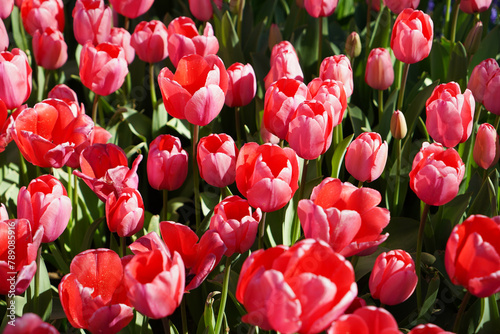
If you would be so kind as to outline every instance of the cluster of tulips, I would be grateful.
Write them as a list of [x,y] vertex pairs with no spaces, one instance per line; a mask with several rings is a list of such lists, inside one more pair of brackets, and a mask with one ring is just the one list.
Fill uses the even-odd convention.
[[[418,8],[420,0],[356,2],[379,19],[386,12],[396,18],[390,29],[390,48],[376,47],[365,51],[363,79],[378,98],[373,123],[388,128],[386,135],[372,130],[367,117],[361,133],[345,124],[354,117],[355,69],[362,47],[359,33],[351,32],[345,45],[346,54],[322,56],[320,45],[317,68],[311,79],[304,71],[293,43],[282,39],[279,25],[269,24],[270,58],[265,76],[259,77],[251,64],[237,62],[227,66],[217,52],[230,41],[218,39],[224,15],[234,15],[239,35],[246,1],[192,0],[185,4],[197,21],[185,16],[138,22],[130,34],[132,20],[147,15],[155,0],[78,0],[67,9],[61,0],[15,0],[2,0],[0,7],[0,156],[2,167],[0,181],[0,255],[0,294],[5,295],[3,333],[56,333],[83,329],[95,334],[139,331],[191,332],[276,331],[282,333],[402,333],[447,333],[459,331],[472,296],[488,307],[490,325],[499,323],[497,294],[500,290],[500,217],[498,213],[498,178],[500,105],[496,99],[500,91],[500,66],[494,58],[480,59],[466,82],[432,83],[424,102],[425,115],[408,126],[404,100],[410,66],[428,58],[436,40],[432,18]],[[143,141],[130,149],[118,146],[117,130],[105,122],[103,104],[116,111],[113,119],[134,106],[111,105],[131,92],[129,71],[136,56],[147,65],[153,121],[171,124],[154,124],[154,139],[138,134],[139,124],[128,123],[131,132]],[[484,188],[487,195],[488,211],[468,210],[468,201],[449,229],[445,248],[438,249],[444,266],[438,275],[433,261],[423,257],[424,240],[436,226],[428,222],[432,207],[444,206],[467,192],[476,195]],[[461,0],[454,3],[451,48],[460,45],[471,61],[481,42],[483,30],[479,14],[490,9],[492,1]],[[438,326],[420,317],[417,323],[394,317],[391,306],[412,302],[421,316],[433,311],[438,287],[431,291],[433,275],[452,282],[462,302],[451,321]],[[415,245],[390,249],[388,227],[418,197],[421,218]],[[340,4],[338,0],[284,1],[315,19],[322,25]],[[71,56],[64,33],[66,13],[71,12],[76,43],[77,90],[61,74]],[[459,12],[475,15],[475,22],[464,45],[454,40]],[[18,190],[11,201],[3,184],[12,165],[17,166]],[[259,126],[255,132],[241,122],[244,109],[254,104]],[[172,193],[190,197],[183,201],[195,209],[181,222]],[[235,122],[229,134],[218,131],[223,108],[234,111]],[[23,30],[25,46],[12,47],[4,20],[9,20],[12,29]],[[406,144],[414,138],[418,147],[407,169],[401,167]],[[160,191],[164,199],[159,218],[151,214],[152,206],[147,202]],[[474,188],[466,177],[483,168],[483,182]],[[215,190],[216,200],[212,205],[200,193],[205,184]],[[383,102],[399,76],[400,84],[386,100],[392,110],[384,109]],[[52,304],[61,306],[65,316],[54,317]],[[201,320],[187,303],[201,304]],[[376,183],[391,182],[391,191],[382,192]],[[45,306],[43,290],[54,296]],[[412,195],[400,184],[408,180]],[[85,109],[85,93],[93,104]],[[35,94],[32,73],[38,73]],[[482,121],[495,116],[494,126]],[[41,290],[44,276],[49,287]],[[156,101],[157,87],[163,100]],[[163,63],[157,75],[156,63]]]

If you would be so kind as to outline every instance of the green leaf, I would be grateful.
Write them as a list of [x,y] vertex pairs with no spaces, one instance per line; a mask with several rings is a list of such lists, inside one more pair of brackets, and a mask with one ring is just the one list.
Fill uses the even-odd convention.
[[431,76],[432,80],[438,80],[442,82],[445,82],[447,76],[447,72],[449,63],[451,45],[450,41],[442,37],[440,41],[434,40],[431,51],[430,55],[431,71]]
[[427,293],[421,308],[420,313],[418,318],[424,318],[427,314],[431,314],[434,308],[438,294],[439,291],[440,281],[439,273],[437,272],[436,271],[434,276],[431,280],[428,286]]
[[354,134],[352,134],[347,137],[343,139],[335,149],[332,159],[332,172],[331,177],[336,178],[338,178],[342,164],[347,148],[351,142],[354,136]]
[[374,48],[380,47],[387,48],[389,45],[389,39],[392,28],[391,12],[386,5],[380,11],[377,18],[375,22],[375,27],[373,31],[369,45],[370,50]]
[[168,119],[168,114],[166,111],[164,104],[161,102],[156,109],[153,110],[152,120],[151,125],[152,138],[155,138],[161,134],[165,133],[166,126]]
[[482,334],[493,333],[497,331],[500,327],[500,317],[495,293],[489,297],[481,298],[481,312],[480,321],[476,329],[475,333]]
[[474,55],[470,63],[468,68],[468,72],[471,73],[474,67],[484,60],[488,58],[492,58],[496,59],[500,51],[500,43],[497,42],[500,40],[500,26],[496,25],[482,41],[478,49]]
[[21,30],[21,29],[25,30],[20,19],[20,9],[16,6],[14,6],[10,16],[11,20],[11,25],[14,41],[17,47],[23,50],[27,50],[28,48],[27,42],[24,36],[26,35]]
[[365,114],[359,107],[352,105],[348,105],[348,114],[351,120],[352,126],[354,130],[354,134],[357,136],[364,132],[371,131],[371,127],[370,126],[369,121]]
[[468,66],[467,54],[465,48],[461,42],[457,42],[453,48],[451,55],[447,77],[446,82],[454,81],[460,84],[463,90],[465,88],[467,73],[467,64]]
[[213,310],[214,296],[221,293],[218,291],[214,291],[208,294],[205,304],[205,307],[203,316],[205,328],[208,329],[208,333],[212,334],[214,333],[215,325],[216,325],[214,312]]

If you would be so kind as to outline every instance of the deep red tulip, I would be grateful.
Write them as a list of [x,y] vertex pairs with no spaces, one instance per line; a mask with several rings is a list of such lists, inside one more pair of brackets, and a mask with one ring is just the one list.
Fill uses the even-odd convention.
[[16,48],[9,52],[0,52],[0,98],[10,110],[14,109],[20,106],[29,98],[32,87],[32,70],[29,65],[27,55],[21,50]]
[[228,86],[228,77],[227,72],[221,59],[214,55],[208,55],[204,57],[196,54],[192,54],[181,59],[178,64],[175,74],[166,67],[162,69],[158,77],[158,81],[166,110],[174,118],[185,119],[194,125],[204,126],[210,123],[220,112],[223,107]]
[[209,184],[216,187],[225,187],[231,184],[235,181],[236,171],[236,161],[238,154],[238,150],[234,141],[231,137],[226,134],[212,134],[208,136],[201,138],[197,147],[197,160],[200,176]]
[[107,42],[117,45],[123,48],[128,65],[132,63],[135,57],[135,51],[131,44],[131,35],[128,31],[123,28],[113,27],[109,35]]
[[413,328],[408,334],[453,334],[453,332],[446,331],[441,328],[438,326],[428,323],[430,324],[421,324]]
[[347,97],[351,97],[353,90],[353,75],[351,65],[349,59],[344,55],[338,55],[325,58],[322,62],[320,66],[320,71],[319,76],[321,80],[325,80],[330,79],[339,81],[343,83],[344,89]]
[[345,166],[348,172],[357,180],[363,182],[372,182],[380,176],[384,170],[387,161],[388,149],[387,141],[382,142],[381,136],[375,132],[365,132],[360,135],[354,140],[351,143],[347,149],[345,156]]
[[168,51],[170,59],[173,65],[177,67],[181,58],[187,55],[196,54],[203,56],[217,53],[219,48],[219,44],[217,39],[214,35],[213,29],[210,23],[207,22],[204,30],[203,35],[199,35],[196,27],[192,19],[187,17],[177,17],[168,24]]
[[138,17],[145,13],[150,9],[154,2],[154,0],[109,0],[110,3],[115,11],[124,16],[133,19]]
[[36,333],[45,334],[59,334],[59,331],[55,327],[50,324],[43,321],[37,314],[33,313],[25,313],[20,317],[15,319],[13,325],[7,324],[2,334],[38,334]]
[[485,87],[483,99],[483,104],[486,109],[492,113],[496,115],[500,115],[500,105],[498,102],[498,92],[500,88],[500,69],[497,69],[491,76],[487,82]]
[[68,56],[67,49],[67,45],[61,32],[53,29],[49,27],[44,30],[43,33],[39,30],[34,33],[32,41],[35,60],[38,65],[48,70],[58,69],[65,64]]
[[399,14],[393,27],[390,44],[396,58],[405,63],[411,64],[421,61],[429,55],[432,46],[433,36],[433,22],[429,15],[426,14],[419,10],[414,10],[410,8],[406,8]]
[[234,63],[227,69],[228,77],[228,90],[225,99],[225,104],[230,107],[241,107],[250,103],[255,96],[257,88],[256,77],[252,65],[248,64],[244,65],[240,63]]
[[462,0],[460,3],[460,10],[461,10],[466,13],[471,14],[483,12],[487,10],[490,6],[492,2],[492,0]]
[[338,4],[338,0],[304,0],[304,6],[309,15],[316,18],[321,17],[327,17],[333,14]]
[[[408,8],[415,9],[418,7],[420,0],[383,0],[384,5],[386,5],[392,12],[396,14],[400,14],[404,9]],[[374,0],[371,1],[375,2],[379,2],[380,1]]]
[[58,287],[61,304],[68,320],[73,327],[86,329],[93,333],[108,333],[113,334],[118,332],[126,326],[133,319],[133,310],[127,297],[127,290],[124,284],[124,274],[122,260],[113,250],[102,249],[90,249],[83,252],[74,257],[70,266],[70,273],[63,277]]
[[488,297],[500,291],[500,278],[498,274],[500,270],[500,217],[496,217],[492,219],[481,215],[473,215],[468,218],[461,224],[455,226],[448,240],[445,255],[445,262],[446,270],[452,282],[455,284],[463,286],[473,295],[479,298]]
[[282,148],[276,145],[269,144],[259,145],[256,143],[252,142],[244,145],[241,149],[237,160],[236,169],[236,181],[237,187],[241,194],[247,198],[249,203],[252,207],[259,208],[265,212],[269,212],[277,210],[285,206],[293,196],[298,187],[299,168],[298,163],[298,158],[295,152],[289,148]]
[[299,201],[297,212],[306,238],[320,239],[326,242],[337,252],[347,257],[354,255],[370,255],[376,250],[377,246],[386,240],[389,234],[381,234],[382,230],[388,225],[390,218],[389,210],[377,206],[381,201],[381,195],[377,190],[364,187],[358,188],[348,182],[342,183],[339,179],[327,178],[313,189],[310,200],[305,199]]
[[391,86],[394,80],[394,71],[390,54],[388,50],[384,48],[375,48],[370,51],[367,62],[365,74],[365,81],[368,85],[374,89],[381,90],[385,90]]
[[495,59],[489,58],[482,61],[477,65],[474,68],[470,76],[468,83],[467,88],[471,90],[474,96],[476,102],[483,103],[483,100],[486,87],[487,84],[494,74],[500,67]]
[[474,144],[473,155],[474,160],[478,166],[484,169],[487,169],[493,166],[499,161],[500,155],[500,146],[499,137],[495,128],[491,124],[485,123],[480,125],[476,136],[476,140]]
[[189,7],[190,11],[195,18],[202,21],[207,21],[211,19],[213,14],[213,7],[212,2],[217,6],[219,10],[222,8],[222,0],[189,0]]
[[131,44],[139,58],[144,62],[153,63],[159,62],[168,57],[168,34],[166,26],[160,21],[156,20],[140,22],[136,27],[131,37]]
[[72,13],[73,19],[73,29],[75,38],[79,44],[84,45],[88,42],[91,42],[94,46],[107,41],[111,30],[112,16],[111,8],[105,5],[103,0],[77,0]]
[[324,330],[347,309],[357,294],[357,286],[354,280],[354,271],[351,264],[342,256],[334,251],[324,242],[307,239],[297,242],[293,247],[279,246],[254,252],[246,259],[241,270],[236,292],[236,299],[245,306],[248,313],[242,317],[242,321],[258,326],[264,330],[274,330],[285,333],[318,333]]
[[345,312],[345,314],[350,314],[354,312],[356,310],[363,307],[367,306],[367,305],[366,301],[362,298],[360,297],[356,297],[352,302],[351,304]]
[[47,26],[60,31],[64,31],[65,19],[64,15],[63,0],[23,0],[21,7],[21,14],[23,25],[28,34],[32,35],[38,30],[44,31]]
[[160,135],[150,144],[147,162],[147,172],[149,183],[154,189],[161,190],[173,190],[177,189],[182,185],[186,178],[188,170],[188,153],[182,148],[180,140],[176,137],[169,135]]
[[9,17],[13,9],[14,5],[14,0],[3,0],[0,5],[0,19],[4,20]]
[[17,200],[17,214],[18,218],[25,218],[29,220],[34,232],[41,226],[43,227],[43,238],[41,242],[46,243],[56,240],[65,230],[71,216],[72,208],[71,201],[67,194],[66,190],[61,182],[51,175],[43,175],[29,182],[28,188],[22,187],[19,192]]
[[341,81],[331,80],[332,79],[322,80],[319,78],[315,78],[307,85],[312,99],[322,103],[325,109],[330,109],[333,115],[333,128],[342,122],[347,105],[347,100],[344,87]]
[[447,203],[453,199],[458,194],[459,186],[463,178],[465,171],[465,165],[457,152],[452,148],[445,150],[441,144],[437,143],[429,144],[428,142],[424,142],[419,152],[415,157],[412,165],[412,169],[409,174],[410,178],[410,187],[421,200],[430,205],[439,206]]
[[367,334],[401,334],[398,328],[398,324],[392,314],[383,308],[378,308],[374,306],[366,306],[356,310],[351,314],[347,314],[342,316],[337,320],[332,323],[331,327],[327,330],[327,334],[342,334],[346,333]]
[[275,81],[284,78],[288,78],[297,80],[303,83],[303,74],[296,51],[291,43],[287,41],[283,41],[273,46],[270,61],[271,69],[264,79],[266,91]]
[[144,204],[141,195],[137,189],[130,188],[126,188],[118,195],[113,191],[107,198],[105,207],[107,224],[110,231],[114,233],[115,232],[121,237],[130,237],[142,229],[144,222]]
[[0,20],[0,52],[6,51],[8,49],[9,45],[9,36],[4,23],[3,24],[3,20]]
[[260,209],[256,209],[252,214],[252,210],[247,201],[237,196],[229,196],[220,202],[214,209],[214,213],[210,221],[210,229],[218,232],[224,243],[227,248],[225,254],[228,258],[235,253],[243,253],[250,249],[254,242],[257,234],[258,226],[262,216]]

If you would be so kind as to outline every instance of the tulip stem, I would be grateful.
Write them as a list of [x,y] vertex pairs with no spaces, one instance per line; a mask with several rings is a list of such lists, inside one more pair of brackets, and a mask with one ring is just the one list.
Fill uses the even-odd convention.
[[500,115],[497,115],[495,119],[495,122],[494,127],[497,131],[498,133],[498,129],[500,122]]
[[323,26],[323,17],[319,16],[321,17],[318,17],[318,29],[319,27],[318,36],[318,50],[317,63],[318,75],[319,75],[322,59],[322,46]]
[[262,218],[260,222],[259,229],[258,248],[259,249],[263,249],[263,239],[265,231],[265,224],[267,213],[268,212],[263,212]]
[[162,221],[167,221],[168,219],[168,191],[169,190],[165,189],[163,191],[163,204],[162,217]]
[[445,27],[446,31],[448,30],[450,18],[451,4],[451,0],[446,0],[446,5],[445,22]]
[[[72,208],[73,216],[73,226],[77,223],[78,215],[78,200],[79,196],[78,191],[78,178],[77,176],[73,174],[73,180],[74,184],[73,189]],[[70,176],[68,174],[68,182],[70,182],[69,180]]]
[[41,267],[40,269],[41,257],[41,245],[38,249],[37,253],[36,262],[36,269],[34,287],[34,296],[33,300],[34,306],[34,310],[36,314],[40,315],[39,295],[41,294],[39,293],[40,287],[40,273]]
[[184,334],[188,334],[187,323],[186,303],[185,298],[184,297],[183,299],[182,297],[181,305],[181,309],[182,327],[182,333]]
[[217,319],[217,320],[214,332],[216,334],[220,333],[222,327],[223,317],[225,310],[228,292],[228,286],[230,277],[231,265],[231,258],[227,256],[226,260],[226,264],[223,283],[222,292]]
[[149,332],[148,331],[148,317],[144,315],[143,316],[143,320],[141,328],[141,334]]
[[240,119],[240,107],[238,106],[236,107],[235,108],[235,122],[237,138],[237,144],[238,150],[241,146],[241,138]]
[[399,94],[398,99],[397,110],[399,110],[401,111],[403,105],[404,95],[405,88],[410,64],[406,63],[404,63],[404,67],[403,74],[401,78],[401,82]]
[[417,240],[416,260],[415,262],[416,274],[418,278],[417,286],[416,290],[417,294],[417,310],[420,312],[422,305],[421,276],[421,258],[423,239],[424,231],[428,213],[430,208],[430,204],[425,204],[422,213],[420,223]]
[[128,31],[129,29],[130,22],[129,18],[125,16],[124,27],[124,29]]
[[292,246],[300,237],[300,225],[297,211],[298,203],[304,197],[304,193],[306,185],[309,160],[304,160],[304,164],[303,164],[301,180],[299,188],[299,196],[297,202],[295,206],[294,221],[293,219],[292,231],[290,240]]
[[95,125],[97,124],[97,115],[98,103],[99,95],[94,93],[94,97],[92,111],[92,119]]
[[156,110],[157,100],[155,87],[154,72],[154,65],[153,63],[149,63],[149,74],[150,92],[152,105],[152,109],[155,110]]
[[398,211],[399,199],[400,185],[401,163],[401,141],[400,139],[396,139],[396,164],[397,162],[396,169],[396,173],[393,203],[393,209],[395,213],[400,212]]
[[197,167],[197,163],[196,152],[199,133],[199,125],[193,125],[192,140],[192,169],[193,173],[194,193],[195,215],[196,229],[198,230],[200,223],[200,210],[201,212],[200,206],[199,183],[199,176]]
[[120,238],[120,257],[123,258],[126,254],[126,249],[127,245],[126,242],[126,238],[123,236],[122,236],[118,238]]
[[458,331],[460,327],[461,319],[463,315],[467,305],[470,299],[471,295],[471,294],[468,290],[466,294],[465,294],[461,304],[454,323],[453,330],[454,333],[458,333]]
[[[368,0],[367,7],[366,27],[365,44],[365,55],[367,58],[369,51],[369,45],[371,37],[371,15],[372,3],[374,0],[369,0]],[[375,0],[376,1],[378,1],[379,0]]]
[[383,94],[383,90],[378,90],[378,102],[379,120],[379,124],[383,123],[382,122],[382,120],[384,108]]
[[453,9],[453,14],[451,26],[450,40],[453,46],[455,42],[456,33],[456,29],[459,11],[460,0],[456,0]]
[[242,24],[244,7],[245,1],[238,1],[238,11],[237,28],[237,32],[238,38],[241,44],[242,28]]
[[20,176],[21,186],[23,185],[27,186],[29,182],[28,173],[26,163],[22,154],[20,150],[19,152],[20,166]]

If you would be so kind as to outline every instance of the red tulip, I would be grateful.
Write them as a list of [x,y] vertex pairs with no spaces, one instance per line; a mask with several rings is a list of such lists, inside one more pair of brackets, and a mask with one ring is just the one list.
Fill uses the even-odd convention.
[[402,303],[410,297],[415,290],[417,284],[418,278],[415,271],[415,265],[413,260],[408,252],[400,250],[393,250],[380,254],[377,258],[370,276],[369,284],[370,292],[373,298],[379,299],[381,303],[388,305],[394,305]]
[[489,58],[482,61],[476,66],[474,68],[470,76],[467,88],[471,90],[474,96],[476,102],[483,103],[484,95],[487,83],[492,77],[496,71],[500,68],[496,60],[492,58]]
[[55,327],[50,324],[43,321],[37,314],[33,313],[25,313],[20,317],[15,319],[13,325],[7,324],[2,334],[34,334],[38,333],[42,334],[59,334],[59,331]]
[[209,55],[204,57],[194,54],[182,58],[179,62],[177,68],[175,75],[166,67],[162,69],[158,77],[158,81],[166,110],[173,117],[181,119],[185,119],[189,122],[196,125],[203,126],[209,124],[220,112],[223,107],[228,86],[228,76],[222,60],[218,57],[214,55]]
[[309,15],[316,18],[321,17],[327,17],[333,14],[338,4],[338,0],[304,0],[304,6]]
[[109,0],[110,3],[115,11],[122,15],[131,19],[137,18],[145,13],[150,9],[154,2],[154,0]]
[[34,33],[32,42],[33,44],[33,51],[37,65],[49,70],[58,69],[66,63],[68,55],[67,52],[67,45],[61,32],[53,29],[49,27],[44,30],[43,33],[39,30]]
[[207,21],[212,18],[213,12],[212,2],[217,6],[219,10],[222,8],[222,0],[189,0],[189,7],[190,11],[195,18],[202,21]]
[[65,23],[63,3],[62,0],[23,0],[21,7],[21,14],[23,25],[28,34],[32,35],[38,30],[44,31],[48,27],[61,31],[64,31],[64,27]]
[[73,19],[73,29],[75,36],[75,38],[79,44],[84,45],[88,42],[91,42],[94,46],[107,41],[111,30],[112,12],[110,8],[104,4],[103,0],[77,0],[72,13]]
[[311,95],[312,99],[322,103],[325,109],[330,109],[333,115],[333,128],[342,122],[347,105],[347,100],[344,87],[341,81],[332,80],[328,79],[324,81],[318,78],[314,78],[308,85],[308,88]]
[[182,185],[186,178],[188,170],[188,155],[186,151],[182,149],[181,143],[179,139],[170,135],[159,135],[150,145],[147,162],[147,172],[149,183],[154,189],[161,190],[173,190],[177,189]]
[[[415,9],[418,7],[420,0],[383,0],[384,4],[394,13],[396,14],[400,14],[404,9],[408,8]],[[377,0],[373,0],[371,1],[378,2]]]
[[231,137],[225,134],[212,134],[208,136],[201,138],[197,147],[197,159],[200,176],[209,184],[216,187],[225,187],[233,183],[235,179],[236,169],[236,161],[238,153],[238,150],[234,141]]
[[390,218],[390,213],[387,209],[376,206],[381,202],[381,195],[377,190],[364,187],[358,188],[349,183],[342,183],[339,179],[327,178],[313,189],[310,200],[305,199],[299,201],[297,212],[306,238],[312,238],[325,241],[337,252],[347,257],[354,255],[370,255],[376,250],[377,246],[386,240],[389,235],[388,233],[381,235],[382,230],[388,225]]
[[381,136],[375,132],[365,132],[358,136],[348,147],[345,156],[345,166],[348,172],[357,180],[363,182],[372,182],[380,176],[384,170],[387,161],[388,149],[387,141],[382,142]]
[[294,79],[282,78],[272,84],[267,90],[265,95],[263,121],[264,126],[272,133],[281,139],[285,139],[287,135],[290,120],[296,109],[301,103],[310,98],[310,94],[306,85],[299,81]]
[[460,3],[460,10],[461,10],[466,13],[471,14],[483,12],[487,10],[490,6],[492,2],[492,0],[462,0]]
[[203,56],[217,53],[219,48],[219,44],[217,39],[214,35],[213,29],[210,23],[207,22],[204,30],[203,35],[199,35],[193,20],[187,17],[177,17],[168,24],[168,51],[170,59],[173,65],[177,67],[181,58],[187,55],[196,54]]
[[180,304],[184,294],[185,280],[185,268],[181,256],[176,251],[172,256],[167,252],[157,249],[136,254],[132,258],[126,265],[124,269],[125,277],[125,283],[127,287],[127,295],[134,308],[146,316],[156,320],[171,315]]
[[486,109],[492,113],[496,115],[500,115],[500,105],[497,100],[498,96],[498,92],[500,88],[500,69],[497,69],[491,76],[487,82],[485,87],[483,99],[483,104]]
[[251,64],[244,65],[240,63],[234,63],[227,69],[228,77],[228,88],[225,100],[225,104],[230,107],[241,107],[250,103],[255,96],[257,88],[255,73]]
[[0,52],[6,51],[8,49],[9,45],[9,36],[4,23],[3,24],[3,20],[0,20]]
[[279,246],[254,252],[246,259],[241,270],[236,292],[236,298],[244,305],[248,312],[241,320],[259,327],[264,330],[274,330],[286,333],[318,333],[324,330],[347,309],[357,294],[357,286],[354,280],[354,271],[350,263],[342,256],[336,253],[326,243],[309,239],[297,242],[293,247]]
[[421,200],[427,204],[437,206],[445,204],[452,200],[458,194],[459,186],[463,178],[465,171],[465,167],[463,162],[458,153],[452,148],[445,150],[441,144],[437,143],[429,144],[428,142],[424,142],[419,152],[415,157],[412,165],[412,169],[410,173],[410,187]]
[[46,99],[33,107],[25,109],[17,116],[12,133],[13,138],[25,159],[35,165],[42,167],[50,167],[59,168],[67,164],[75,167],[70,161],[71,156],[89,144],[90,137],[93,127],[93,123],[90,117],[84,114],[75,115],[67,103],[61,100],[55,99]]
[[347,98],[351,96],[353,91],[353,75],[351,65],[349,59],[344,55],[337,55],[325,58],[322,62],[320,66],[320,71],[319,76],[321,80],[325,80],[329,79],[333,80],[337,80],[343,83],[343,84]]
[[10,110],[17,108],[29,98],[32,86],[32,70],[29,65],[27,55],[21,50],[16,48],[11,51],[0,52],[0,98]]
[[455,284],[464,286],[471,294],[479,298],[488,297],[500,291],[500,278],[498,274],[500,270],[500,220],[498,216],[492,219],[481,215],[473,215],[468,218],[461,224],[455,226],[448,240],[445,255],[445,262],[446,270],[452,282]]
[[105,207],[107,224],[110,231],[114,233],[115,232],[121,237],[130,237],[142,229],[144,221],[144,205],[141,194],[136,189],[130,188],[126,188],[117,196],[113,191],[107,198]]
[[303,74],[296,51],[291,43],[287,41],[283,41],[273,46],[270,60],[271,68],[264,80],[266,90],[276,81],[285,77],[303,82]]
[[446,331],[439,327],[433,324],[428,323],[430,324],[421,324],[413,328],[408,334],[453,334],[453,332]]
[[398,328],[398,325],[392,314],[383,308],[378,308],[374,306],[365,306],[354,311],[354,313],[341,316],[338,320],[333,322],[331,326],[327,331],[327,334],[342,334],[346,333],[367,334],[401,334]]
[[43,235],[43,227],[33,232],[30,223],[27,219],[13,219],[0,221],[0,294],[4,295],[11,294],[13,289],[16,295],[22,294],[28,287],[37,270],[36,259]]
[[17,214],[18,218],[25,218],[29,220],[34,232],[41,226],[43,227],[43,237],[42,242],[47,243],[56,240],[65,230],[71,216],[72,208],[71,201],[67,194],[66,190],[61,182],[51,175],[43,175],[29,182],[28,188],[22,187],[19,192],[17,200]]
[[419,10],[414,10],[410,8],[406,8],[399,14],[393,27],[390,44],[396,58],[405,63],[411,64],[421,61],[429,55],[432,46],[433,34],[433,22],[429,15],[426,14]]
[[391,57],[387,49],[383,48],[375,48],[370,51],[367,62],[365,74],[365,81],[368,85],[374,89],[381,90],[385,90],[391,86],[394,80],[394,72]]
[[144,62],[153,63],[159,62],[168,57],[168,34],[166,26],[160,21],[156,20],[150,21],[142,21],[137,25],[131,38],[131,44],[139,58]]
[[102,248],[100,249],[90,249],[83,252],[74,257],[70,266],[70,273],[63,277],[58,287],[61,304],[68,320],[73,327],[86,329],[93,333],[108,333],[113,334],[118,332],[126,326],[133,319],[133,310],[127,297],[127,292],[123,279],[124,273],[122,261],[114,251]]
[[0,153],[4,151],[6,147],[11,140],[11,132],[9,129],[10,123],[11,125],[12,118],[9,116],[7,108],[4,102],[0,99]]
[[247,201],[237,196],[229,196],[220,202],[214,209],[214,213],[210,221],[210,229],[218,232],[227,249],[225,255],[229,257],[236,253],[243,253],[250,249],[254,242],[257,234],[258,226],[262,216],[260,209],[256,209],[252,214],[252,210]]
[[3,0],[0,5],[0,19],[4,20],[8,18],[10,15],[13,9],[14,5],[14,0]]
[[108,37],[107,42],[117,45],[123,48],[128,65],[132,63],[135,57],[135,51],[131,44],[131,35],[128,31],[123,28],[113,27]]
[[282,148],[276,145],[269,144],[259,145],[253,142],[245,144],[241,149],[236,164],[236,181],[237,187],[241,194],[247,198],[249,203],[252,207],[259,208],[265,212],[269,212],[277,210],[283,207],[290,201],[298,187],[299,168],[297,155],[291,148]]
[[473,155],[474,160],[478,166],[484,169],[487,169],[493,166],[499,161],[500,155],[500,146],[499,137],[494,127],[487,123],[485,123],[480,125],[476,136],[476,140],[474,144]]

